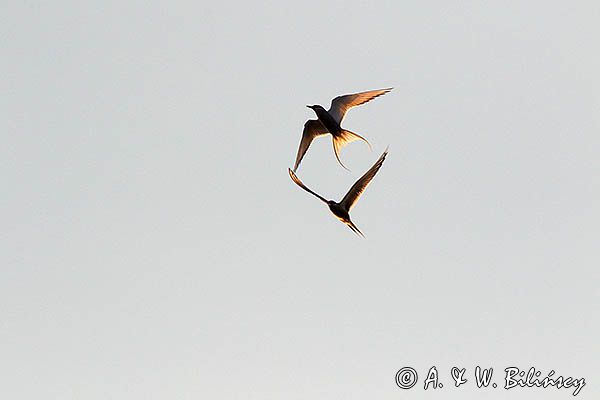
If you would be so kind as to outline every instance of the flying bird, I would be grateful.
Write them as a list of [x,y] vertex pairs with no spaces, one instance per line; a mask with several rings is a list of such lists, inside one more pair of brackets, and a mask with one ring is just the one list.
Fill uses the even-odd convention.
[[392,88],[381,89],[339,96],[333,99],[329,110],[325,110],[321,105],[307,105],[307,107],[312,109],[316,114],[318,119],[314,120],[312,119],[307,121],[304,126],[302,137],[298,150],[293,172],[295,172],[314,138],[328,134],[332,134],[333,147],[336,158],[342,167],[348,170],[341,161],[339,157],[339,150],[348,143],[358,140],[365,141],[371,149],[370,143],[366,139],[359,135],[343,128],[340,125],[347,111],[351,108],[365,103],[392,90]]
[[388,153],[388,148],[384,152],[370,169],[359,179],[352,186],[340,202],[336,202],[332,200],[327,200],[304,185],[295,174],[292,170],[288,168],[289,174],[292,180],[299,186],[306,191],[312,194],[328,205],[329,208],[334,215],[356,233],[364,238],[364,236],[360,230],[354,225],[350,218],[349,212],[358,200],[368,185],[374,177],[382,165]]

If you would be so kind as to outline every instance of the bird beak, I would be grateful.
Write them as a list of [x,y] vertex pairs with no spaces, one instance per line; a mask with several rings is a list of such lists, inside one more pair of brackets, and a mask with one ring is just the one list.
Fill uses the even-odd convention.
[[312,108],[312,106],[310,105],[305,106],[308,108]]

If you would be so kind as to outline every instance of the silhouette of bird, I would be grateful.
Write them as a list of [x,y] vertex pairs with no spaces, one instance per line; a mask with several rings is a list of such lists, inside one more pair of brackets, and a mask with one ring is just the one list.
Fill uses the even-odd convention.
[[302,136],[293,170],[295,172],[314,138],[330,133],[332,135],[333,147],[336,158],[342,167],[348,170],[341,161],[339,157],[339,150],[348,143],[358,140],[365,141],[371,149],[370,143],[366,139],[359,135],[343,128],[340,125],[347,111],[351,108],[365,103],[392,90],[392,88],[381,89],[339,96],[333,99],[329,110],[325,110],[321,105],[307,105],[307,107],[313,109],[317,116],[318,120],[309,120],[305,123]]
[[331,211],[339,220],[347,225],[356,233],[364,238],[364,236],[361,231],[357,228],[351,220],[349,213],[352,208],[376,174],[382,165],[388,153],[388,148],[384,152],[370,169],[359,179],[352,186],[340,202],[336,202],[332,200],[327,200],[304,185],[298,178],[292,170],[288,168],[288,171],[291,178],[296,184],[306,191],[312,194],[328,205],[328,206]]

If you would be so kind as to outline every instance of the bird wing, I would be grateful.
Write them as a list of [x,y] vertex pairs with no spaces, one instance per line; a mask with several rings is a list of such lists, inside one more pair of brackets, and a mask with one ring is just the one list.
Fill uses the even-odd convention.
[[293,171],[296,171],[301,161],[309,147],[311,143],[316,137],[324,135],[328,133],[327,129],[325,128],[319,120],[308,120],[304,126],[302,137],[298,150],[296,159]]
[[312,194],[327,204],[327,200],[304,185],[303,182],[299,180],[299,179],[292,170],[288,168],[288,171],[291,178],[296,184],[306,191]]
[[361,178],[357,180],[344,197],[340,203],[345,209],[349,211],[354,205],[360,197],[370,182],[374,177],[382,165],[388,153],[388,148],[384,152],[375,163]]
[[339,96],[333,99],[328,113],[335,119],[338,124],[340,124],[346,113],[351,108],[363,104],[394,89],[392,88],[385,88],[387,89],[382,89],[363,92]]

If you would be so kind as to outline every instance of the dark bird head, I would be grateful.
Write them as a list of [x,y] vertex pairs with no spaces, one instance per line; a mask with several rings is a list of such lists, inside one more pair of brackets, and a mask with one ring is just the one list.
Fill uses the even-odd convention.
[[307,105],[307,107],[312,109],[318,117],[323,116],[328,113],[327,112],[321,105]]

